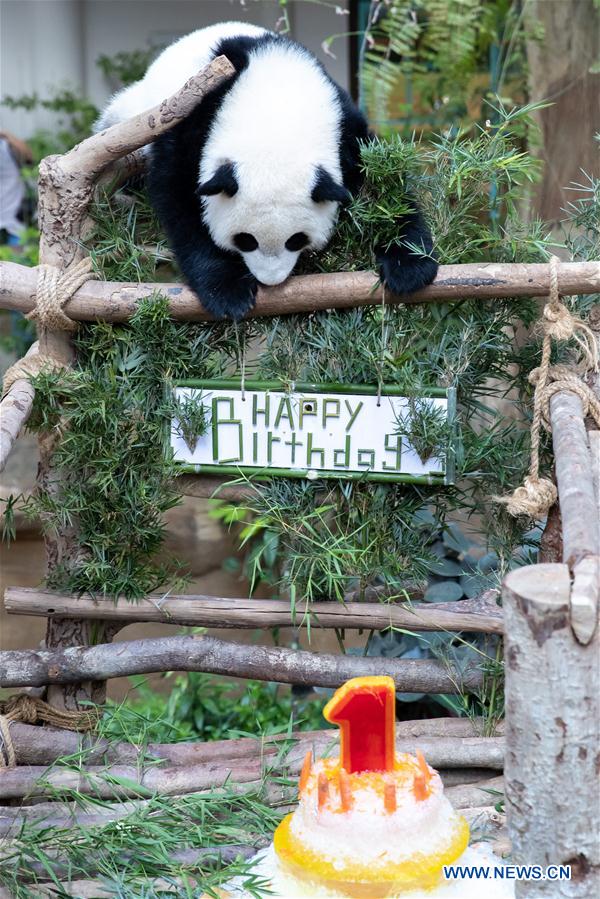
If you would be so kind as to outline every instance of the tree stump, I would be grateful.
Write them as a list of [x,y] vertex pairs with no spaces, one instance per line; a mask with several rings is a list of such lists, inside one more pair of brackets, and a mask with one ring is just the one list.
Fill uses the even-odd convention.
[[589,645],[579,644],[570,623],[571,578],[567,564],[540,564],[515,570],[506,577],[503,590],[505,626],[507,751],[505,766],[507,812],[515,864],[572,865],[571,881],[522,881],[516,884],[519,899],[589,898],[600,894],[600,805],[598,787],[600,700],[600,664],[598,627]]

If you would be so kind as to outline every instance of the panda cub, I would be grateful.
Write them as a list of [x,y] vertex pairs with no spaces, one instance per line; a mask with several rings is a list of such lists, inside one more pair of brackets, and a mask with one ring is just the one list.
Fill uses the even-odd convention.
[[[340,205],[347,204],[362,184],[359,143],[369,138],[367,122],[347,93],[331,79],[316,58],[296,42],[256,26],[232,21],[198,30],[167,47],[150,67],[142,80],[115,94],[95,126],[98,131],[129,118],[163,101],[218,55],[224,54],[235,67],[235,74],[205,97],[192,113],[148,147],[148,185],[150,198],[187,282],[214,317],[241,320],[255,304],[257,285],[278,285],[290,275],[303,249],[321,250],[332,237]],[[398,244],[374,248],[383,280],[393,293],[408,294],[432,282],[438,267],[432,256],[432,239],[417,209],[398,223]],[[422,247],[423,255],[412,253],[403,242]]]

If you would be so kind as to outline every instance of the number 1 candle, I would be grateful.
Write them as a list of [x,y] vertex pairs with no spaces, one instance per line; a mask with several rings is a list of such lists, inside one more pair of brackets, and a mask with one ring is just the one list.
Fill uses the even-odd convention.
[[355,677],[344,684],[325,707],[323,713],[327,720],[338,725],[340,729],[340,759],[343,769],[350,774],[366,771],[390,771],[394,770],[395,746],[395,687],[393,679],[389,676]]

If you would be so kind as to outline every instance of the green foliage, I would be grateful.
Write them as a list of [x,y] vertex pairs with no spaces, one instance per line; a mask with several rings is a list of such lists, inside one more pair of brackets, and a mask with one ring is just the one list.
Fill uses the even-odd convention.
[[423,463],[432,457],[438,457],[446,451],[451,434],[451,429],[444,410],[425,398],[409,398],[407,413],[398,417],[396,433],[402,435],[414,449]]
[[[488,398],[511,392],[528,403],[531,389],[525,374],[538,362],[538,339],[517,348],[515,331],[536,318],[536,304],[522,299],[384,306],[248,321],[237,327],[229,324],[197,325],[169,321],[165,300],[145,301],[130,326],[86,325],[77,337],[78,367],[69,374],[39,377],[34,427],[53,429],[61,409],[61,438],[57,459],[69,476],[61,497],[42,494],[36,502],[51,518],[80,527],[84,552],[52,573],[50,584],[66,589],[137,596],[170,580],[169,569],[152,559],[162,542],[161,514],[177,501],[174,466],[162,449],[168,421],[175,409],[162,390],[170,379],[238,374],[244,347],[253,374],[269,379],[399,385],[418,405],[431,386],[458,388],[457,487],[444,490],[357,482],[275,480],[252,485],[251,497],[233,514],[229,505],[219,514],[230,523],[242,522],[241,540],[252,585],[264,580],[290,595],[293,602],[343,596],[349,587],[383,583],[393,587],[425,578],[433,559],[429,544],[456,506],[482,517],[503,570],[523,542],[524,525],[490,504],[489,496],[504,493],[521,481],[528,462],[528,433],[515,421],[499,419]],[[515,147],[513,133],[527,116],[498,108],[499,125],[472,135],[445,135],[426,146],[394,139],[364,148],[365,187],[344,216],[330,248],[308,260],[307,267],[324,271],[372,267],[372,244],[395,239],[394,218],[406,208],[406,189],[417,195],[434,232],[437,254],[442,262],[545,260],[547,240],[539,223],[523,224],[517,217],[517,205],[538,165]],[[102,277],[150,280],[166,274],[162,237],[143,193],[123,202],[101,198],[94,211],[98,229],[92,253]],[[425,510],[434,517],[431,524],[414,524]]]
[[18,97],[6,96],[1,103],[11,109],[21,109],[27,111],[42,109],[57,113],[57,125],[51,130],[39,129],[28,140],[36,163],[46,156],[55,153],[64,153],[89,135],[93,124],[99,113],[97,107],[84,97],[69,89],[56,89],[47,98],[41,98],[36,94]]
[[155,297],[143,302],[127,327],[96,324],[82,327],[76,338],[77,368],[57,374],[40,374],[36,379],[36,400],[30,427],[41,432],[61,428],[55,458],[65,477],[60,495],[44,491],[30,503],[41,513],[65,527],[78,526],[82,550],[76,558],[53,569],[48,584],[72,591],[137,597],[157,588],[174,574],[172,567],[153,559],[163,540],[163,513],[180,501],[172,479],[176,470],[165,448],[166,430],[174,410],[172,400],[165,398],[165,383],[173,376],[219,373],[227,355],[226,328],[189,327],[169,320],[166,301]]
[[120,51],[111,56],[104,54],[100,55],[96,61],[96,65],[105,77],[115,82],[120,86],[127,86],[143,77],[149,65],[163,48],[159,47],[151,47],[146,49],[139,49],[132,51]]
[[208,430],[207,409],[202,400],[202,392],[194,392],[182,399],[176,399],[174,409],[174,419],[176,432],[184,441],[189,450],[193,453],[199,438]]
[[493,116],[489,103],[497,93],[513,103],[524,101],[523,86],[526,82],[526,42],[542,38],[539,27],[533,17],[523,15],[522,4],[516,0],[496,0],[484,3],[479,0],[373,0],[361,57],[361,83],[364,103],[375,123],[381,126],[390,121],[404,130],[429,124],[439,129],[447,124],[454,128],[457,122],[483,121]]
[[[0,885],[13,899],[29,899],[50,887],[61,896],[68,896],[60,882],[92,879],[119,899],[152,899],[173,894],[173,886],[181,897],[221,896],[220,887],[236,876],[247,895],[257,898],[268,894],[268,885],[253,873],[253,864],[240,855],[231,862],[218,850],[228,846],[265,846],[282,816],[272,805],[267,790],[273,779],[265,765],[263,779],[255,785],[248,784],[241,792],[238,785],[227,785],[184,796],[161,796],[116,775],[108,766],[96,775],[103,788],[114,789],[114,796],[102,800],[89,782],[85,793],[76,789],[54,786],[49,777],[44,784],[47,801],[53,801],[57,809],[71,807],[77,811],[64,827],[42,820],[35,823],[24,820],[3,845]],[[85,778],[85,765],[91,763],[90,749],[57,760],[51,771]],[[117,787],[127,787],[140,801],[126,808],[122,806],[123,816],[116,817]],[[284,795],[292,799],[295,790],[283,772],[276,776]],[[277,764],[282,767],[291,742],[283,740]],[[144,746],[134,745],[142,763],[150,765],[156,760],[145,756]],[[82,823],[74,815],[97,815],[97,824]],[[110,820],[102,823],[103,812]],[[213,850],[196,854],[193,850]]]
[[308,730],[321,729],[327,725],[322,716],[322,703],[320,699],[296,699],[290,688],[278,684],[247,680],[241,686],[218,677],[200,673],[188,673],[174,677],[167,695],[155,692],[141,678],[133,679],[136,693],[121,704],[109,703],[101,727],[102,734],[112,739],[126,740],[136,744],[151,742],[167,743],[194,740],[202,741],[228,739],[245,735],[257,736],[284,733],[292,730]]

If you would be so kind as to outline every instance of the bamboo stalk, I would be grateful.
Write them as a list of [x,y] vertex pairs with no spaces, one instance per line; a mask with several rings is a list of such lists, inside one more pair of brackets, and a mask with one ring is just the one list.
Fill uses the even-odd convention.
[[8,587],[5,592],[4,603],[6,610],[13,614],[68,617],[118,621],[123,626],[133,622],[158,622],[176,625],[226,628],[264,628],[301,626],[310,616],[311,627],[383,630],[393,626],[425,631],[441,630],[502,633],[502,611],[495,601],[498,591],[488,591],[480,597],[453,603],[362,603],[318,602],[307,608],[300,607],[293,617],[288,600],[225,598],[200,595],[169,595],[153,594],[136,603],[120,598],[115,601],[105,598],[80,597],[32,588]]
[[[313,731],[271,736],[260,739],[251,737],[228,740],[164,744],[149,743],[143,746],[110,740],[66,730],[11,722],[10,731],[18,765],[46,765],[65,757],[83,752],[86,764],[139,764],[148,759],[162,760],[170,766],[193,765],[240,761],[245,759],[272,758],[292,743],[293,747],[287,752],[286,761],[292,765],[301,762],[307,747],[323,752],[333,750],[338,744],[337,730]],[[485,731],[484,719],[468,719],[441,718],[399,722],[396,726],[397,746],[411,745],[424,738],[450,738],[481,737]],[[504,725],[501,721],[494,731],[493,736],[503,736]]]
[[0,687],[40,686],[102,680],[115,677],[163,671],[195,671],[309,686],[338,687],[350,677],[387,674],[394,678],[398,690],[402,692],[448,693],[480,690],[483,683],[483,672],[475,667],[469,667],[462,673],[452,666],[431,660],[397,659],[320,654],[286,648],[239,644],[204,635],[184,635],[89,646],[75,646],[53,651],[22,650],[6,651],[0,655]]
[[[386,290],[386,304],[458,301],[468,298],[483,300],[510,297],[546,296],[549,291],[549,267],[544,264],[496,263],[440,266],[437,278],[430,286],[409,297],[395,297]],[[374,272],[341,272],[297,276],[276,287],[259,288],[256,306],[249,315],[255,317],[310,312],[335,308],[349,308],[380,304],[383,295]],[[140,301],[157,290],[168,298],[172,316],[179,320],[194,321],[211,320],[194,292],[182,284],[90,281],[83,285],[65,307],[67,314],[75,320],[88,321],[100,320],[113,322],[126,321],[134,314]],[[25,312],[32,310],[37,274],[36,269],[3,261],[0,265],[0,307]],[[588,294],[600,292],[600,262],[559,263],[558,270],[560,294]]]

